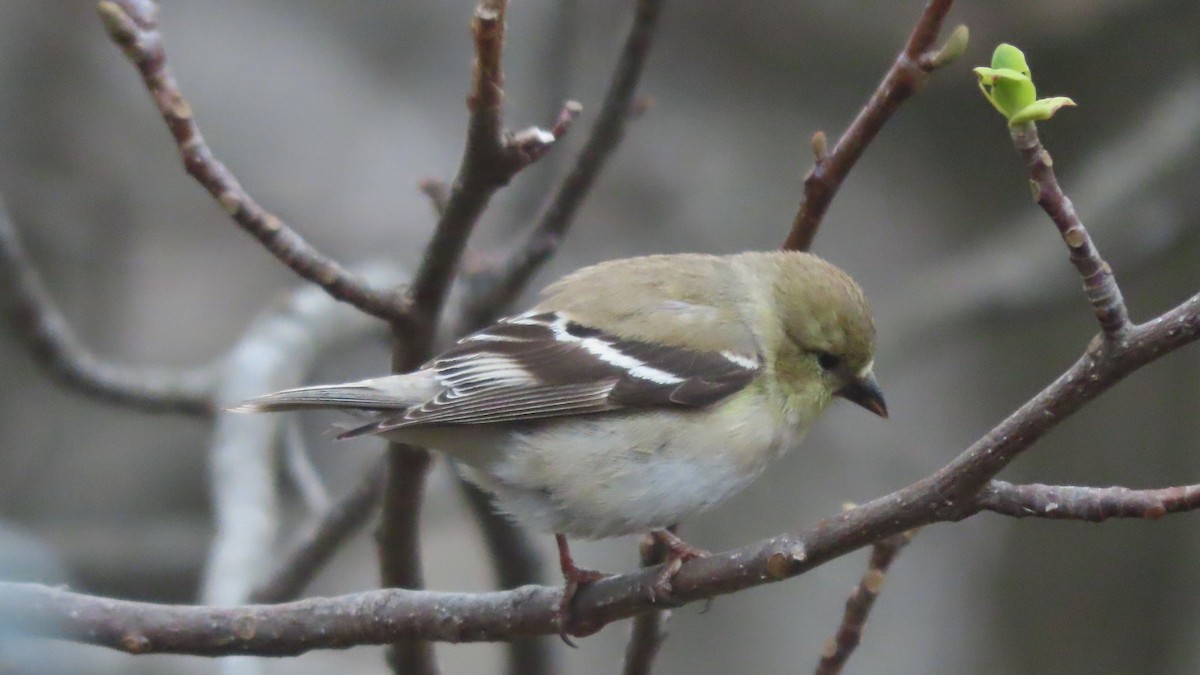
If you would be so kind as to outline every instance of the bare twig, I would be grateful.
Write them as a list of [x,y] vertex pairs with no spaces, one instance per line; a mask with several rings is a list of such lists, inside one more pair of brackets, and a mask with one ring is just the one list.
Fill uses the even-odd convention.
[[210,193],[241,228],[254,237],[273,255],[301,277],[320,286],[334,298],[348,303],[373,316],[393,320],[403,315],[405,308],[403,295],[396,290],[376,288],[321,253],[277,217],[264,209],[246,192],[231,171],[212,154],[195,122],[192,109],[180,90],[169,67],[157,19],[158,4],[152,0],[101,0],[96,7],[109,35],[136,67],[178,147],[186,171]]
[[1140,490],[1116,486],[1107,488],[1045,485],[1039,484],[1017,485],[993,479],[980,496],[978,503],[981,509],[1019,518],[1028,517],[1100,522],[1113,518],[1132,518],[1154,520],[1168,514],[1200,509],[1200,485],[1192,485]]
[[815,671],[816,675],[836,675],[841,672],[850,656],[859,644],[869,614],[881,589],[891,564],[911,539],[915,532],[909,531],[880,540],[873,545],[867,569],[858,585],[847,600],[842,621],[834,636],[828,641]]
[[[671,610],[659,610],[639,614],[632,619],[630,627],[630,636],[627,644],[622,667],[622,675],[648,675],[652,672],[653,662],[667,636],[666,625],[670,619]],[[655,567],[666,561],[668,552],[663,540],[646,534],[639,544],[640,561],[643,568]]]
[[100,400],[152,412],[169,412],[208,417],[213,413],[213,398],[221,363],[189,369],[178,370],[137,368],[111,362],[92,353],[80,340],[45,288],[9,217],[8,212],[0,199],[0,283],[10,289],[15,302],[10,311],[13,323],[35,360],[58,382]]
[[809,250],[824,215],[845,178],[866,148],[901,104],[922,87],[934,70],[949,63],[965,49],[967,36],[965,26],[958,26],[943,48],[935,48],[934,43],[941,29],[942,23],[952,4],[952,0],[930,0],[918,21],[906,45],[867,102],[831,150],[827,150],[823,131],[814,136],[814,164],[804,180],[804,190],[797,214],[783,248],[789,250]]
[[503,77],[501,62],[507,0],[484,0],[476,9],[472,23],[476,57],[468,106],[470,113],[466,145],[458,174],[452,184],[433,237],[426,250],[411,291],[411,321],[420,336],[432,333],[470,233],[495,191],[507,184],[516,173],[545,154],[557,140],[567,133],[580,111],[579,103],[566,102],[550,132],[535,127],[514,134],[503,130]]
[[1113,340],[1130,328],[1130,318],[1119,287],[1109,265],[1100,256],[1071,201],[1062,191],[1055,176],[1050,155],[1040,142],[1035,124],[1030,122],[1010,127],[1013,141],[1028,165],[1035,200],[1053,220],[1069,250],[1069,258],[1083,279],[1085,293],[1106,337]]
[[609,83],[600,112],[571,170],[564,179],[528,234],[501,262],[483,269],[467,278],[468,298],[464,305],[465,331],[473,330],[492,320],[518,295],[540,266],[558,249],[575,215],[592,188],[607,160],[623,139],[626,126],[634,111],[634,98],[647,58],[662,6],[662,0],[638,0],[635,16]]
[[301,540],[296,543],[271,575],[250,594],[250,603],[278,603],[295,599],[347,540],[362,528],[372,514],[376,512],[382,499],[387,463],[382,457],[368,469],[354,489],[328,509],[323,516]]

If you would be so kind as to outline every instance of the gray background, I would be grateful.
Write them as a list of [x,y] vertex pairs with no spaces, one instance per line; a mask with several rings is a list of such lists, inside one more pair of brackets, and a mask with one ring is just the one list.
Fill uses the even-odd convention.
[[[876,368],[893,414],[885,423],[849,405],[835,406],[802,446],[739,498],[684,528],[695,544],[721,550],[794,528],[908,483],[940,466],[1068,365],[1096,329],[1052,225],[1029,201],[1026,179],[1000,119],[977,92],[971,73],[1002,39],[1024,47],[1044,95],[1070,94],[1081,105],[1042,127],[1061,180],[1119,276],[1135,319],[1146,319],[1200,289],[1200,39],[1200,5],[1190,1],[959,2],[949,21],[971,25],[972,49],[904,107],[861,160],[828,214],[814,249],[859,278],[875,306],[882,345]],[[297,282],[240,231],[179,167],[175,149],[132,69],[103,35],[89,1],[6,0],[0,4],[0,188],[52,291],[89,346],[118,360],[146,364],[198,364],[222,354],[263,307]],[[419,178],[451,176],[461,152],[470,61],[469,1],[361,2],[166,1],[161,17],[173,66],[210,144],[255,197],[333,257],[349,262],[381,256],[413,265],[433,223],[428,202],[414,187]],[[636,123],[540,284],[581,265],[623,255],[677,251],[728,252],[778,246],[794,213],[813,130],[842,131],[900,49],[923,3],[677,0],[668,4],[642,88],[657,105]],[[1093,525],[1014,521],[988,515],[927,529],[897,563],[849,671],[864,673],[1185,673],[1200,669],[1200,549],[1195,516]],[[94,592],[177,602],[193,597],[211,530],[205,484],[207,427],[193,420],[140,414],[95,403],[46,382],[6,326],[0,337],[0,558]],[[1200,352],[1193,347],[1145,369],[1061,426],[1004,475],[1011,480],[1157,487],[1198,481]],[[517,1],[510,10],[506,89],[510,127],[549,123],[565,97],[581,100],[586,113],[567,145],[519,176],[484,218],[472,245],[482,250],[523,228],[592,119],[630,14],[631,1]],[[861,552],[795,579],[675,612],[660,673],[810,671],[865,563]],[[429,586],[440,589],[487,588],[476,535],[443,466],[432,479],[425,528]],[[7,665],[17,670],[105,673],[213,672],[211,661],[173,657],[132,658],[93,648],[24,642],[9,646]],[[370,442],[332,446],[312,420],[314,458],[340,494],[379,450]],[[371,542],[364,535],[313,585],[312,593],[333,594],[376,585]],[[614,672],[627,629],[619,623],[560,656],[565,673]],[[378,648],[362,648],[270,662],[271,672],[384,671]],[[381,344],[333,355],[313,377],[328,379],[382,373],[388,364]],[[614,572],[636,565],[634,541],[628,538],[578,546],[580,562]],[[498,648],[483,645],[438,647],[447,673],[495,669]]]

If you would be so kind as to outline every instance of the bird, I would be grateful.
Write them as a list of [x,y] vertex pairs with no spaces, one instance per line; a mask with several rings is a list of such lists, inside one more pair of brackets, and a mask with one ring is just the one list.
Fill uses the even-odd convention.
[[668,552],[655,593],[670,593],[670,580],[686,560],[708,554],[678,537],[672,528],[685,518],[711,509],[748,486],[774,460],[798,443],[835,397],[851,401],[886,419],[888,411],[874,372],[875,325],[862,289],[847,273],[816,255],[793,250],[717,255],[687,253],[630,257],[587,266],[547,286],[532,309],[500,320],[461,339],[413,372],[344,383],[300,387],[259,396],[232,409],[239,412],[274,412],[307,409],[339,409],[367,416],[340,433],[339,439],[369,436],[430,448],[451,457],[463,475],[492,495],[498,508],[524,526],[555,535],[565,587],[559,618],[565,640],[571,600],[580,587],[605,576],[575,564],[567,538],[596,539],[649,532]]

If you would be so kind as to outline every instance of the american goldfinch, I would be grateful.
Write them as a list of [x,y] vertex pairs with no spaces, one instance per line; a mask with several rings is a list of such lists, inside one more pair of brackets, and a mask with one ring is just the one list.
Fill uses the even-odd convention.
[[771,461],[796,444],[834,397],[842,397],[886,418],[887,409],[872,370],[875,330],[862,290],[848,274],[814,255],[800,252],[754,252],[723,256],[687,254],[626,258],[584,268],[547,287],[536,307],[465,337],[414,372],[342,384],[309,386],[265,395],[240,405],[238,411],[281,411],[308,408],[334,408],[369,412],[370,420],[341,434],[341,438],[376,436],[435,449],[453,458],[467,477],[494,495],[500,508],[528,527],[556,534],[568,595],[598,574],[574,566],[566,537],[598,538],[653,531],[672,553],[663,585],[685,559],[701,554],[664,528],[723,502],[753,481]]

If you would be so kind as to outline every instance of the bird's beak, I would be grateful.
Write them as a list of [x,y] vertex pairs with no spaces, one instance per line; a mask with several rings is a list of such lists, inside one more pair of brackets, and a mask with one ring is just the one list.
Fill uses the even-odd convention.
[[888,418],[888,411],[879,385],[873,373],[869,371],[851,380],[835,394],[858,405],[884,418]]

